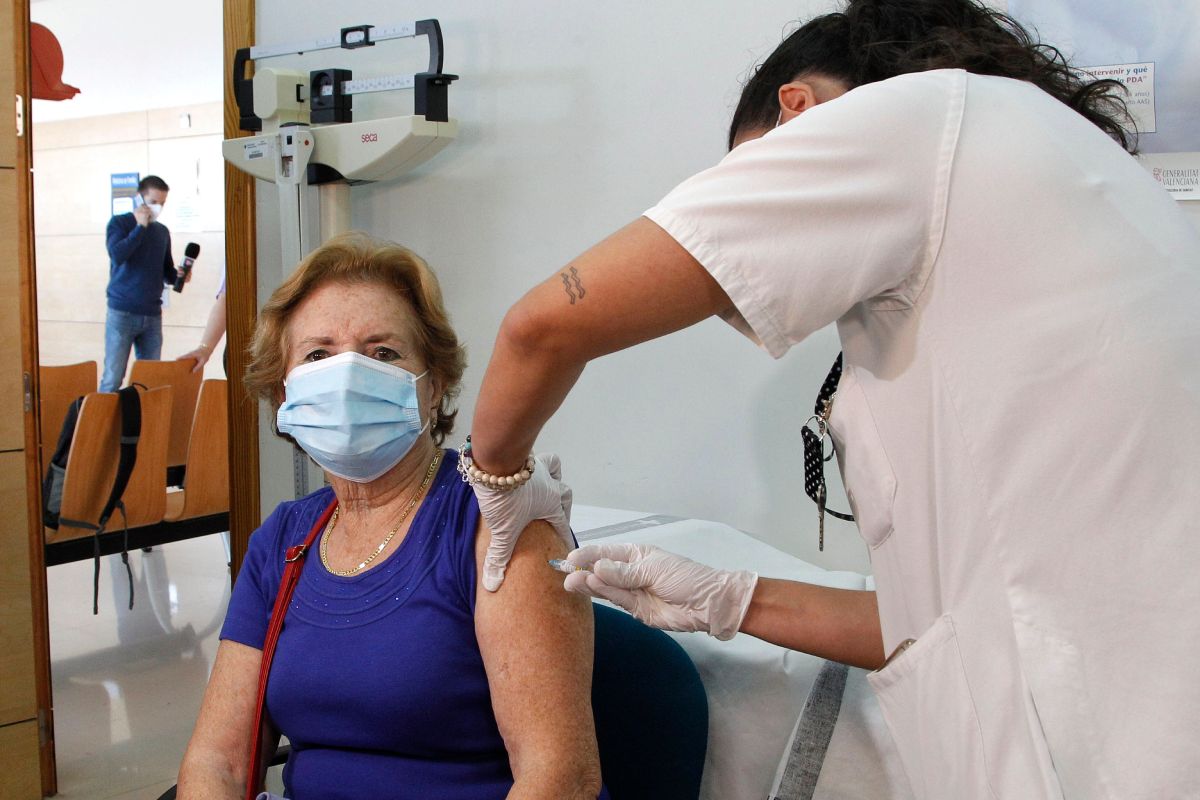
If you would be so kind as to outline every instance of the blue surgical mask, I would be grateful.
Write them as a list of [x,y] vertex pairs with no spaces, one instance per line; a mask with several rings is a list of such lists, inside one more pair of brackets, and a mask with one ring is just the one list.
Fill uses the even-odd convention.
[[285,400],[277,414],[278,430],[292,437],[318,465],[333,475],[355,482],[366,483],[383,476],[407,455],[428,427],[422,422],[415,382],[428,373],[417,376],[400,368],[351,351],[293,368],[285,380]]

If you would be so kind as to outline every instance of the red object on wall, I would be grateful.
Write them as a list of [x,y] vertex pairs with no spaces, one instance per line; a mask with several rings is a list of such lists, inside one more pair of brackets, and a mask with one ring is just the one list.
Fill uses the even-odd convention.
[[81,91],[77,88],[62,82],[62,73],[64,62],[62,48],[56,37],[47,27],[37,23],[30,23],[30,46],[32,54],[32,98],[58,101],[70,99]]

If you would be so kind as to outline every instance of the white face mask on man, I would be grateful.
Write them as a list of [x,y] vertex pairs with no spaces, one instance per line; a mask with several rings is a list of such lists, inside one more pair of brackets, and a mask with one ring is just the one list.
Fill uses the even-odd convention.
[[149,209],[152,221],[157,220],[161,213],[163,208],[162,203],[152,203],[147,201],[143,195],[141,203]]

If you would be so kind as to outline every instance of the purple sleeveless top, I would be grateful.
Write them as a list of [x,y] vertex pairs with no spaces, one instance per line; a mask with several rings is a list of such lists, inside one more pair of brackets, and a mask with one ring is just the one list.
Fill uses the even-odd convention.
[[[473,491],[458,478],[455,452],[448,451],[403,541],[382,564],[354,577],[329,574],[316,552],[310,553],[295,591],[277,647],[267,692],[267,712],[294,748],[283,773],[290,800],[362,800],[366,798],[477,800],[505,797],[513,783],[506,750],[493,714],[487,678],[474,630],[476,567],[474,545],[479,513]],[[233,592],[220,638],[262,648],[287,548],[303,541],[334,494],[326,487],[302,499],[281,504],[253,535]]]

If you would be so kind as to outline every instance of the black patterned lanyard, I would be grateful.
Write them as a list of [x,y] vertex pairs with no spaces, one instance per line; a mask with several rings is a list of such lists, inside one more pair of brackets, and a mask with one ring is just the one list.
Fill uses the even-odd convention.
[[813,416],[808,419],[801,431],[804,451],[804,488],[809,497],[817,504],[819,524],[819,550],[823,552],[824,540],[824,517],[826,513],[843,520],[854,521],[853,515],[826,509],[827,492],[824,474],[824,464],[834,456],[832,449],[826,456],[824,445],[825,438],[829,435],[828,421],[843,369],[843,356],[839,353],[817,396]]

